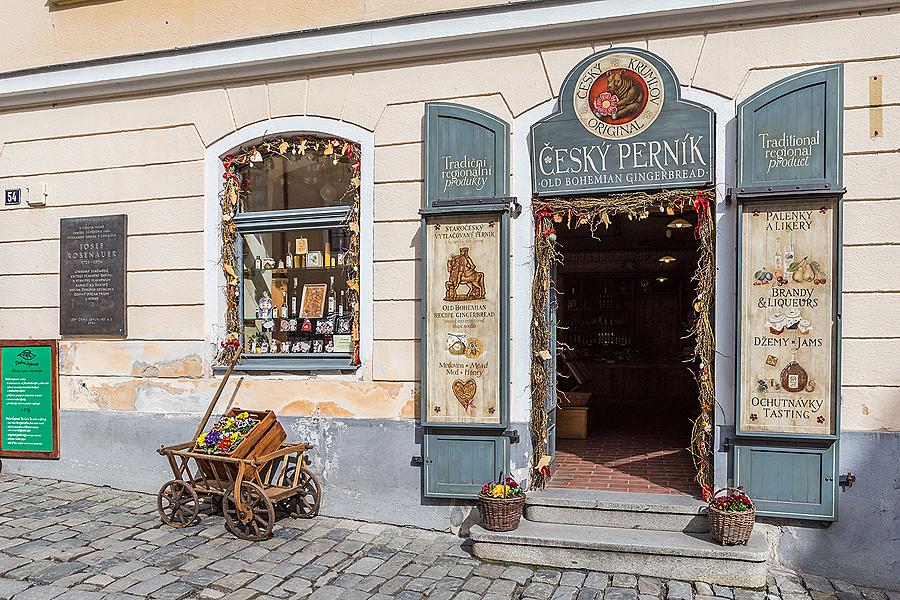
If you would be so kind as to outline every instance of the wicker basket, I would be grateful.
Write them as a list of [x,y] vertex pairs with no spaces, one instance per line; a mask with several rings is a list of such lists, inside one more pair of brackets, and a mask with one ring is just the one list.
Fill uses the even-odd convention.
[[710,499],[710,505],[708,509],[708,517],[711,536],[716,541],[723,545],[747,544],[753,529],[755,521],[755,506],[750,499],[751,510],[744,512],[727,512],[719,510],[712,505],[714,499],[723,492],[734,491],[745,493],[741,488],[721,488]]
[[480,496],[482,520],[485,528],[492,531],[511,531],[517,528],[522,517],[525,500],[525,494],[510,498],[492,498]]

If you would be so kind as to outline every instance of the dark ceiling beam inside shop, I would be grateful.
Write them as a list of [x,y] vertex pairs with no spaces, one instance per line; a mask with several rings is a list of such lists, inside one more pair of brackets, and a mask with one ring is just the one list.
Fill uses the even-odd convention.
[[655,37],[673,31],[688,32],[806,18],[836,17],[844,14],[896,8],[896,0],[820,0],[812,3],[793,0],[734,1],[718,4],[698,2],[694,7],[666,10],[664,2],[630,3],[631,12],[614,13],[619,2],[588,0],[577,2],[535,2],[412,16],[390,20],[318,29],[286,34],[12,72],[0,76],[0,108],[9,108],[228,82],[255,77],[311,73],[345,68],[360,69],[380,64],[433,57],[569,43],[587,40],[620,39],[642,35]]

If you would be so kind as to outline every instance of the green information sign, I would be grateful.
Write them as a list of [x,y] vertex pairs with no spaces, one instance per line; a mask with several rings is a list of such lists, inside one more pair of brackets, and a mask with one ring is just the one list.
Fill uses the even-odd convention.
[[55,340],[35,341],[10,341],[0,341],[0,457],[19,458],[59,458],[58,433],[58,387],[57,344]]

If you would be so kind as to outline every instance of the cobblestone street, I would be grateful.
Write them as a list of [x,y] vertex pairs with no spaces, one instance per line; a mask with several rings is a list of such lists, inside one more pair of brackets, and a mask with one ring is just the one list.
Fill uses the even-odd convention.
[[325,517],[308,520],[280,518],[271,539],[256,544],[236,538],[225,531],[223,517],[204,515],[201,524],[180,531],[161,524],[153,495],[4,474],[0,478],[0,600],[108,600],[146,598],[173,600],[188,598],[242,600],[272,598],[296,598],[358,600],[370,598],[488,600],[528,598],[542,599],[667,600],[796,600],[900,600],[900,593],[877,591],[819,577],[800,577],[787,572],[775,571],[766,590],[749,590],[597,572],[570,571],[485,563],[470,556],[460,538],[450,534]]

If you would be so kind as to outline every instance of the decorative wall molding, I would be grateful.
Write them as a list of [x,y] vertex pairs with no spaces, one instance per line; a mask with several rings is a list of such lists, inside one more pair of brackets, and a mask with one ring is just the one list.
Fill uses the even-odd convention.
[[584,0],[524,3],[413,16],[371,23],[347,25],[273,36],[48,67],[0,75],[0,109],[154,91],[258,77],[299,74],[346,68],[358,69],[376,64],[494,50],[568,43],[680,31],[700,31],[715,27],[834,15],[896,7],[896,0],[821,0],[817,2],[798,2],[791,0],[667,0]]

